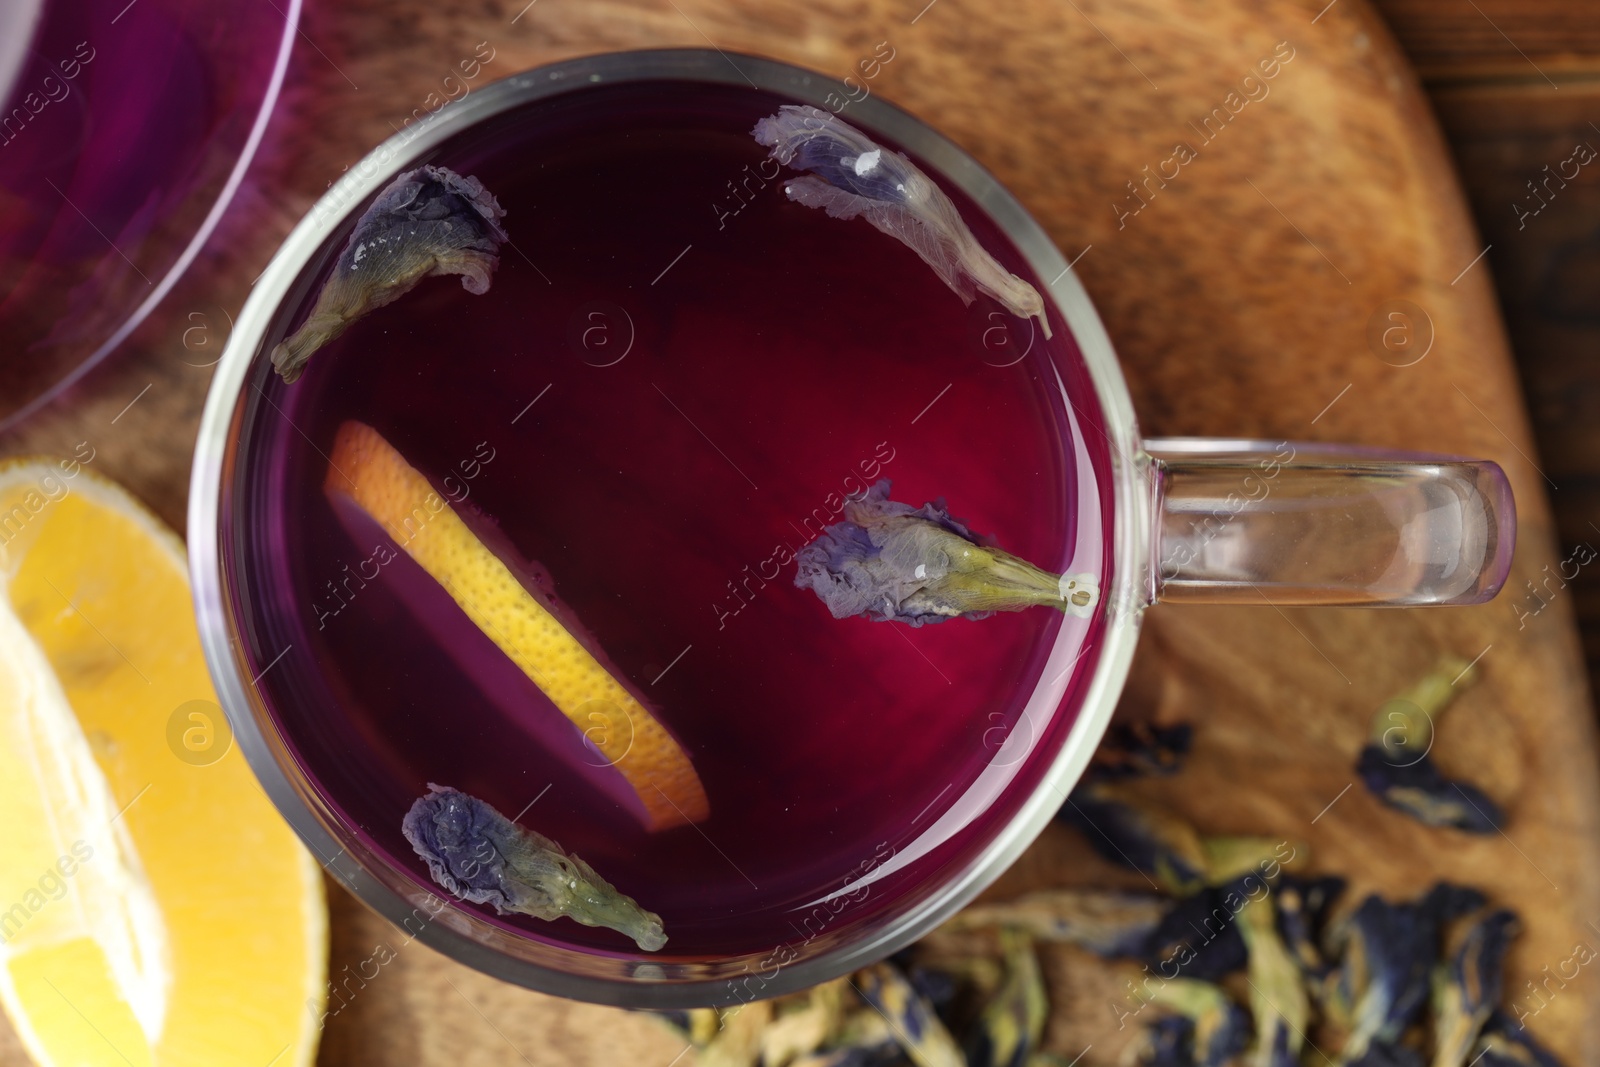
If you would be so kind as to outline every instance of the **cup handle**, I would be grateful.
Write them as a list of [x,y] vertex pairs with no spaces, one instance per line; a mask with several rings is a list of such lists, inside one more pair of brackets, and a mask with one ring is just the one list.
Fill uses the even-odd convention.
[[1152,542],[1152,600],[1167,602],[1332,605],[1468,605],[1490,601],[1506,582],[1515,541],[1515,504],[1505,473],[1492,461],[1308,443],[1167,438],[1146,440],[1155,497],[1155,535]]

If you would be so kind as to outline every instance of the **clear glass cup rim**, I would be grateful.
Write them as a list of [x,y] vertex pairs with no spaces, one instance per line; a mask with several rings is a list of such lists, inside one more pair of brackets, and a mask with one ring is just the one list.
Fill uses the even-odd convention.
[[[249,370],[266,357],[264,339],[303,269],[343,221],[399,173],[469,126],[530,102],[598,85],[661,80],[753,86],[821,107],[844,86],[832,77],[769,58],[705,49],[672,49],[607,53],[555,62],[487,85],[381,143],[333,185],[288,235],[254,287],[232,330],[205,403],[191,472],[188,554],[198,624],[206,662],[237,743],[270,800],[336,879],[371,908],[399,927],[416,915],[418,906],[355,862],[338,864],[348,847],[321,821],[267,736],[260,694],[242,669],[219,542],[227,478],[234,457],[234,423]],[[922,121],[874,95],[851,105],[848,121],[903,145],[974,200],[1010,239],[1039,279],[1054,278],[1046,292],[1079,349],[1097,394],[1110,449],[1112,510],[1111,583],[1101,594],[1106,616],[1100,655],[1066,739],[1021,807],[973,861],[892,921],[860,938],[784,965],[759,990],[762,998],[800,990],[887,957],[939,926],[1003,873],[1044,829],[1086,767],[1107,726],[1130,669],[1142,610],[1148,603],[1149,544],[1154,506],[1129,392],[1101,319],[1067,260],[1023,206],[966,152]],[[465,965],[528,988],[564,997],[633,1008],[682,1008],[739,1001],[727,976],[666,981],[569,973],[508,956],[445,922],[425,922],[415,938]]]

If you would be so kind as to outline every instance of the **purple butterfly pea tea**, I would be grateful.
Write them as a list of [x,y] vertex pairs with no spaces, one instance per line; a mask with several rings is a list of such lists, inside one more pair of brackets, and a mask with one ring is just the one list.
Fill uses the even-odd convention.
[[[834,217],[785,195],[786,169],[750,132],[788,100],[749,88],[666,82],[594,86],[524,106],[460,133],[427,159],[493,193],[506,239],[486,292],[437,276],[354,321],[317,351],[292,386],[263,366],[247,392],[238,512],[225,520],[224,545],[261,690],[284,741],[329,808],[369,846],[438,891],[401,822],[431,782],[447,783],[581,858],[619,892],[660,917],[669,943],[650,958],[727,959],[851,933],[972,862],[1033,791],[1067,734],[1099,658],[1103,613],[1036,607],[921,625],[835,615],[814,590],[795,585],[803,554],[887,478],[895,500],[1082,588],[1110,588],[1111,461],[1099,406],[1073,336],[1055,311],[1052,335],[979,289],[963,298],[911,248],[862,218]],[[534,592],[558,595],[687,751],[711,801],[701,824],[648,833],[630,806],[627,785],[576,729],[379,527],[335,507],[321,490],[335,432],[349,418],[376,427]],[[531,938],[621,955],[638,949],[617,930],[509,913],[463,898],[458,905]],[[956,187],[910,155],[942,189],[982,250],[1042,294],[1049,290],[1003,233]],[[318,285],[309,280],[270,342],[281,341],[312,312]],[[348,226],[321,258],[326,279],[351,231]]]

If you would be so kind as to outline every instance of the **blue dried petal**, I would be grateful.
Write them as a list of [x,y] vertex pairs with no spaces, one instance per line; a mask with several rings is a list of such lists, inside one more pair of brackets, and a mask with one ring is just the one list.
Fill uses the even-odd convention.
[[994,611],[1013,611],[1040,604],[1075,611],[1062,592],[1060,578],[1003,551],[978,544],[968,528],[951,517],[940,500],[917,508],[888,499],[890,480],[876,482],[863,496],[846,501],[844,520],[827,528],[822,535],[797,553],[796,587],[813,589],[836,619],[862,615],[874,621],[899,621],[915,627],[959,617],[982,619]]
[[1296,962],[1278,935],[1275,903],[1271,895],[1247,904],[1239,913],[1238,925],[1248,951],[1248,970],[1251,1008],[1256,1030],[1256,1047],[1253,1058],[1256,1067],[1295,1067],[1310,1020],[1310,1001]]
[[1425,1059],[1420,1052],[1408,1045],[1380,1041],[1370,1043],[1362,1055],[1348,1062],[1347,1067],[1426,1067]]
[[1405,813],[1430,826],[1456,829],[1479,834],[1493,833],[1502,825],[1504,817],[1499,807],[1477,787],[1445,778],[1434,765],[1430,755],[1402,755],[1397,763],[1381,745],[1371,744],[1362,749],[1355,769],[1366,787],[1387,805]]
[[1056,817],[1080,829],[1096,852],[1111,862],[1120,863],[1158,879],[1167,890],[1179,895],[1196,890],[1207,882],[1207,863],[1203,842],[1191,826],[1163,808],[1124,789],[1118,782],[1080,782]]
[[825,111],[806,105],[783,105],[776,114],[759,120],[752,132],[757,142],[770,148],[770,158],[812,173],[785,182],[785,193],[793,202],[822,210],[835,219],[863,218],[916,253],[964,303],[970,304],[978,291],[988,294],[1019,318],[1036,317],[1046,340],[1052,336],[1042,297],[1032,285],[1006,270],[976,239],[947,195],[905,156],[874,144],[865,134]]
[[1174,1015],[1157,1019],[1142,1028],[1136,1054],[1136,1062],[1145,1067],[1195,1067],[1194,1048],[1194,1023],[1184,1016]]
[[1192,1023],[1188,1056],[1197,1067],[1221,1067],[1245,1049],[1252,1031],[1250,1015],[1218,986],[1208,982],[1180,978],[1165,981],[1155,988],[1151,1003],[1176,1012]]
[[1101,740],[1086,776],[1099,780],[1114,780],[1152,775],[1167,776],[1178,772],[1192,745],[1192,727],[1187,721],[1165,726],[1147,722],[1115,723]]
[[906,1054],[921,1067],[964,1067],[962,1055],[949,1031],[928,1002],[918,994],[898,968],[885,961],[856,972],[856,987],[863,998],[891,1022],[890,1029]]
[[1172,901],[1149,894],[1090,888],[1068,888],[1033,892],[1006,903],[970,905],[947,923],[942,929],[956,931],[998,926],[1019,929],[1039,940],[1077,945],[1105,958],[1142,957],[1164,918],[1173,909]]
[[1365,786],[1386,804],[1431,826],[1452,828],[1485,835],[1498,829],[1504,818],[1498,806],[1476,786],[1444,778],[1430,756],[1437,718],[1472,677],[1471,665],[1451,656],[1407,691],[1382,705],[1371,720],[1369,743],[1361,750],[1356,769]]
[[1479,1067],[1563,1067],[1560,1059],[1535,1040],[1526,1026],[1499,1010],[1494,1010],[1484,1025],[1473,1053],[1472,1062]]
[[1373,1041],[1395,1043],[1418,1016],[1429,997],[1431,970],[1439,953],[1440,931],[1444,924],[1484,905],[1481,892],[1440,882],[1420,902],[1392,904],[1375,895],[1368,896],[1345,921],[1333,940],[1341,955],[1340,969],[1329,984],[1325,1008],[1335,1022],[1350,1032],[1344,1049],[1346,1057],[1359,1058]]
[[1335,876],[1305,878],[1285,873],[1275,888],[1280,936],[1308,979],[1319,982],[1333,970],[1333,964],[1324,955],[1321,949],[1327,916],[1333,904],[1342,893],[1346,884],[1345,879]]
[[1001,985],[983,1008],[966,1042],[966,1067],[1023,1067],[1039,1045],[1050,1006],[1031,938],[1019,931],[1007,929],[1001,931],[1001,945],[1005,966],[1005,975]]
[[1435,974],[1433,996],[1435,1044],[1433,1067],[1462,1067],[1477,1042],[1479,1031],[1495,1009],[1502,992],[1502,969],[1505,955],[1518,927],[1517,916],[1509,910],[1499,909],[1480,916],[1466,928],[1455,951]]
[[478,295],[487,292],[498,263],[498,249],[508,236],[499,221],[506,212],[476,178],[462,176],[446,168],[429,165],[401,174],[381,193],[356,224],[308,318],[294,334],[272,350],[272,362],[286,383],[295,381],[314,352],[338,336],[358,318],[399,298],[428,276],[458,274],[466,291]]
[[578,857],[567,855],[554,841],[516,825],[487,803],[458,790],[429,783],[430,792],[414,802],[403,820],[402,831],[418,855],[424,859],[435,882],[462,901],[492,905],[499,914],[518,913],[550,921],[565,916],[581,924],[612,929],[631,937],[645,951],[658,951],[666,942],[660,918],[614,888]]
[[1227,886],[1208,887],[1176,902],[1152,935],[1142,955],[1143,961],[1160,974],[1212,982],[1247,966],[1247,951],[1237,923],[1238,901],[1248,896],[1242,880]]

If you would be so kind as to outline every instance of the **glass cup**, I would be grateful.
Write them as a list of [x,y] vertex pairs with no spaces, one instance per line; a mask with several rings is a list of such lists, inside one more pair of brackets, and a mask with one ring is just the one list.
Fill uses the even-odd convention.
[[[1000,875],[1038,835],[1087,766],[1125,682],[1144,610],[1156,601],[1371,605],[1473,604],[1492,598],[1505,580],[1514,544],[1514,507],[1506,478],[1493,462],[1335,446],[1239,440],[1141,439],[1112,345],[1083,288],[1039,225],[973,158],[917,120],[872,96],[853,104],[848,122],[911,153],[947,188],[963,192],[1018,249],[1037,279],[1057,279],[1045,292],[1053,317],[1066,325],[1093,388],[1109,443],[1110,561],[1095,606],[1104,623],[1098,660],[1072,707],[1062,708],[1065,684],[1042,676],[1072,668],[1060,645],[1046,662],[1025,715],[1075,715],[1069,727],[1019,753],[1003,746],[991,767],[1001,784],[1019,783],[1020,798],[984,827],[982,846],[864,918],[753,956],[711,959],[585,952],[519,936],[443,899],[428,885],[388,861],[319,797],[279,732],[256,681],[271,665],[236,608],[241,581],[230,556],[230,531],[272,505],[271,488],[243,489],[251,413],[262,410],[267,357],[368,202],[400,172],[414,168],[455,135],[522,107],[603,85],[667,81],[744,87],[745,81],[792,102],[829,107],[843,88],[828,77],[770,60],[697,49],[601,55],[554,64],[485,87],[384,143],[338,182],[291,234],[258,282],[234,329],[208,398],[193,468],[189,521],[191,570],[205,654],[234,733],[269,796],[334,876],[363,901],[414,936],[471,967],[538,990],[607,1004],[660,1008],[729,1003],[791,992],[879,960],[935,928]],[[842,892],[867,889],[894,864],[866,869]]]
[[[0,430],[15,424],[49,402],[122,344],[173,287],[217,227],[260,143],[284,77],[298,24],[300,0],[224,7],[202,0],[7,0],[0,4],[0,377]],[[228,313],[215,305],[190,309],[182,336],[184,362],[203,368],[217,361]]]

